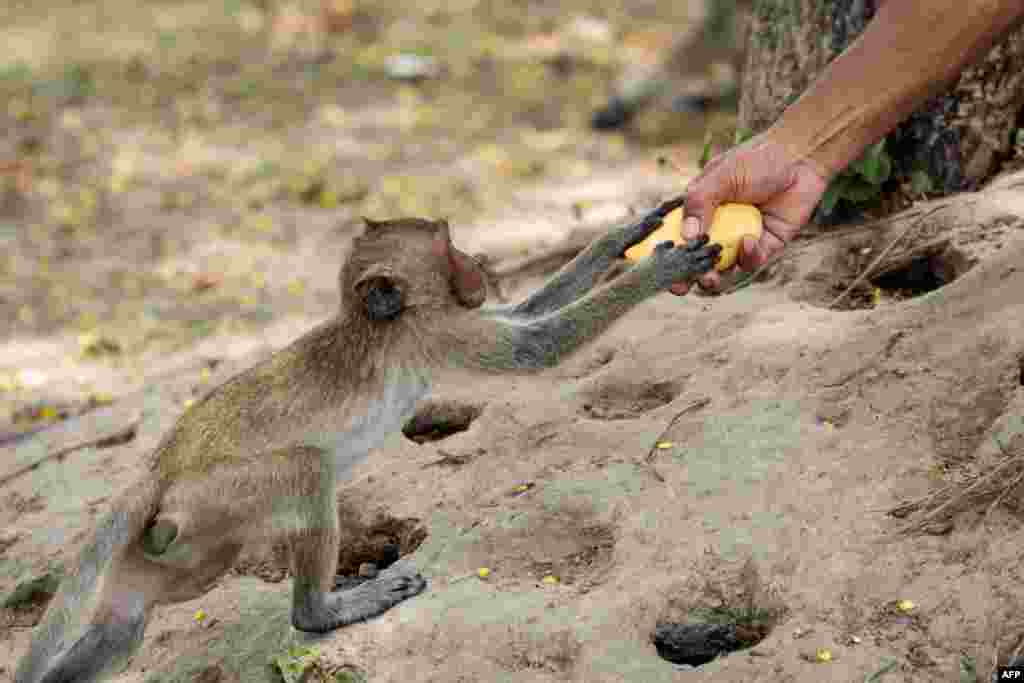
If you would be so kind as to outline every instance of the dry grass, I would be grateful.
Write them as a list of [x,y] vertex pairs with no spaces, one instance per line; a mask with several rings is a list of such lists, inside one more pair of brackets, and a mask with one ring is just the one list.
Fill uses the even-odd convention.
[[1002,504],[1013,500],[1011,495],[1019,491],[1024,479],[1024,447],[1009,448],[998,440],[993,439],[1001,454],[1001,458],[995,465],[980,472],[962,474],[959,479],[943,486],[917,499],[903,503],[890,510],[888,515],[902,519],[911,518],[904,526],[899,529],[899,533],[921,533],[938,534],[945,533],[952,529],[952,518],[966,512],[983,510],[985,518]]

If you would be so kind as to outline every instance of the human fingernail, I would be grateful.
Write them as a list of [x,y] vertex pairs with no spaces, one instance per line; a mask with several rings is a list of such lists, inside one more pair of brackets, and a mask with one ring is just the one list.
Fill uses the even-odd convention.
[[683,235],[686,240],[692,240],[697,238],[700,233],[700,221],[694,216],[689,216],[684,220],[683,227]]

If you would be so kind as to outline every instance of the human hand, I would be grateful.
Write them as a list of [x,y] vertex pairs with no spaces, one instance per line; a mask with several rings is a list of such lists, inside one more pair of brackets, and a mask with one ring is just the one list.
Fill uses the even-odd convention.
[[[763,214],[764,231],[759,241],[747,236],[743,239],[738,256],[738,266],[745,271],[751,271],[763,265],[770,257],[784,249],[810,217],[828,185],[827,173],[811,161],[801,158],[770,138],[770,130],[712,159],[695,179],[689,183],[686,192],[686,216],[682,230],[684,239],[691,240],[708,231],[715,208],[726,201],[756,205]],[[720,285],[720,275],[714,270],[698,279],[702,289],[716,290]],[[689,283],[679,282],[670,289],[675,295],[685,295],[689,290]]]

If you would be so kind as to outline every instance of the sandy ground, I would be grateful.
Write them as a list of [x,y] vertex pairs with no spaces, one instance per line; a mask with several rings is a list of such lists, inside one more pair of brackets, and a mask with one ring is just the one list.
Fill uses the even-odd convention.
[[[995,437],[1007,448],[1020,448],[1022,320],[1024,209],[1016,181],[943,209],[976,224],[980,204],[998,204],[1006,231],[1000,249],[953,283],[922,297],[857,311],[833,312],[793,299],[841,241],[824,242],[802,251],[786,284],[770,280],[721,298],[661,296],[643,305],[570,363],[541,377],[439,386],[433,399],[468,403],[480,413],[464,432],[420,445],[398,433],[338,493],[343,506],[369,536],[385,527],[415,549],[411,557],[431,580],[429,591],[368,623],[343,629],[318,643],[326,660],[360,667],[372,680],[473,681],[779,681],[862,680],[893,659],[897,664],[875,681],[957,680],[964,656],[974,657],[983,672],[996,654],[1013,648],[1020,633],[1020,526],[1010,512],[997,508],[985,521],[960,517],[944,535],[900,535],[885,511],[934,487],[940,465],[981,458]],[[130,475],[133,463],[169,423],[196,380],[184,369],[101,411],[111,424],[143,413],[137,438],[127,445],[83,451],[24,476],[5,493],[4,529],[24,534],[5,553],[23,566],[38,568],[87,527],[106,496]],[[144,648],[119,681],[185,680],[214,664],[226,680],[270,680],[264,656],[289,639],[287,585],[232,575],[201,600],[162,609],[150,626]],[[686,672],[657,657],[649,636],[657,621],[677,619],[695,607],[748,603],[782,611],[770,634],[755,646]],[[228,359],[217,373],[252,362],[247,350],[261,343],[277,348],[310,323],[288,320],[253,340],[212,340],[167,362],[186,369],[214,351]],[[16,449],[16,460],[30,459],[89,429],[55,428]],[[9,658],[24,647],[28,630],[13,627],[1,643]],[[709,404],[672,421],[676,414],[702,398]],[[256,551],[249,563],[274,562],[272,553]],[[194,622],[198,608],[215,621],[210,627]],[[832,652],[830,663],[814,661],[820,647]],[[903,599],[915,603],[907,613],[895,607]],[[486,581],[476,576],[479,566],[492,569]]]
[[[856,273],[843,268],[882,248],[881,229],[794,245],[791,256],[749,287],[724,297],[662,295],[642,305],[570,362],[539,377],[439,383],[429,406],[448,402],[469,416],[464,430],[423,444],[396,433],[338,492],[348,539],[341,560],[351,572],[385,539],[399,543],[430,581],[429,590],[378,618],[316,640],[323,668],[350,666],[371,681],[659,682],[981,681],[1020,644],[1024,628],[1017,487],[986,515],[971,511],[909,536],[887,511],[1024,448],[1024,176],[1017,174],[976,193],[940,202],[926,229],[946,233],[972,266],[954,282],[920,297],[859,292],[850,311],[824,307]],[[114,105],[69,106],[76,119],[54,115],[44,137],[57,159],[75,158],[53,197],[43,170],[27,200],[0,218],[3,266],[0,408],[13,417],[36,405],[76,414],[90,401],[104,404],[0,450],[0,595],[71,557],[113,495],[132,481],[137,463],[196,396],[327,318],[336,307],[336,272],[360,211],[380,218],[400,211],[453,216],[455,242],[505,263],[558,244],[574,230],[620,219],[671,194],[686,178],[657,168],[655,150],[543,122],[580,119],[590,104],[569,91],[591,92],[608,73],[577,55],[581,65],[550,101],[484,99],[492,130],[456,138],[436,116],[465,91],[388,89],[370,78],[340,89],[345,121],[311,103],[304,123],[280,129],[221,126],[200,137],[161,138],[160,126],[109,124]],[[159,609],[144,645],[117,681],[274,681],[268,659],[305,640],[288,625],[289,584],[274,548],[253,548],[235,570],[200,600]],[[718,608],[771,614],[763,641],[692,670],[659,659],[650,637],[656,625]],[[366,199],[310,207],[261,185],[270,158],[282,183],[309,181],[301,159],[328,139],[332,187],[352,189],[342,169],[359,165]],[[0,681],[8,681],[41,607],[0,610]],[[89,174],[117,180],[117,150],[131,149],[135,190],[103,190],[87,217]],[[477,80],[504,82],[521,67],[512,51]],[[518,297],[540,282],[536,274],[501,283],[506,295]],[[52,454],[130,428],[128,440]],[[94,131],[100,146],[98,161],[75,157]],[[34,123],[18,120],[9,147],[32,136]],[[27,54],[34,33],[10,43]],[[46,215],[63,200],[74,215]],[[15,478],[8,475],[45,458],[44,464]]]

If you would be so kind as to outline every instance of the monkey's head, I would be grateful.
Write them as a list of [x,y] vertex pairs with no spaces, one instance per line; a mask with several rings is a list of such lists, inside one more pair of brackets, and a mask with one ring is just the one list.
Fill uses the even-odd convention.
[[477,308],[485,301],[487,292],[484,271],[477,261],[451,244],[448,223],[444,220],[432,221],[415,218],[404,218],[379,222],[364,218],[365,231],[354,239],[351,251],[339,274],[343,307],[359,310],[371,321],[388,321],[417,310],[435,310],[449,306]]

